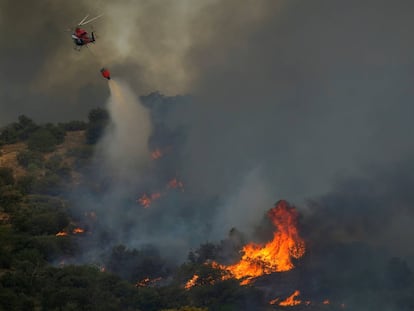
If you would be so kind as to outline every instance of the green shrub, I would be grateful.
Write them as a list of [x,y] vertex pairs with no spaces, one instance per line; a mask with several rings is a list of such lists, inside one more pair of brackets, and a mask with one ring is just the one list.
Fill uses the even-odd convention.
[[25,140],[29,137],[31,133],[35,132],[39,127],[39,126],[34,123],[31,119],[23,115],[18,118],[19,122],[15,122],[1,129],[0,134],[0,140],[1,144],[10,144],[15,143],[19,141]]
[[20,165],[26,168],[30,166],[32,167],[39,168],[43,167],[43,155],[40,153],[36,151],[26,150],[19,152],[16,157],[19,164]]
[[64,142],[64,140],[66,133],[63,127],[58,125],[54,125],[54,124],[49,123],[45,125],[45,129],[46,129],[52,134],[56,141],[56,144],[60,144]]
[[35,193],[49,195],[57,195],[61,193],[64,185],[60,177],[54,173],[50,173],[45,176],[38,179],[35,179],[32,186],[32,193]]
[[14,184],[15,181],[13,175],[13,170],[10,168],[4,167],[0,167],[0,186],[5,185],[10,185]]
[[49,158],[45,163],[45,168],[46,168],[54,172],[55,172],[60,168],[62,160],[62,157],[59,155],[55,154]]
[[54,150],[58,142],[55,136],[48,130],[44,128],[40,128],[42,129],[39,129],[31,135],[30,136],[28,140],[28,146],[29,150],[33,151],[44,152],[50,152]]
[[74,120],[75,121],[71,121],[64,123],[58,124],[66,131],[73,131],[86,130],[88,125],[87,126],[87,122]]

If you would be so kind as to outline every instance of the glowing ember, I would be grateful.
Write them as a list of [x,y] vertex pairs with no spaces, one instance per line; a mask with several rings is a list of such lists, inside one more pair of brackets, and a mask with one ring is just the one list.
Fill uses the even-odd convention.
[[57,233],[56,232],[55,236],[66,236],[69,234],[67,232],[61,231]]
[[134,285],[137,287],[144,287],[148,286],[149,282],[150,282],[150,278],[146,277],[148,278],[142,279],[144,280],[139,281]]
[[153,286],[162,279],[162,277],[158,277],[158,278],[151,279],[148,277],[147,277],[142,280],[137,282],[135,285],[137,287],[144,287]]
[[327,299],[322,302],[325,306],[326,305],[331,304],[329,303],[331,302]]
[[273,236],[273,240],[264,245],[265,246],[252,243],[245,245],[242,250],[243,255],[241,259],[238,263],[229,266],[217,265],[221,268],[229,271],[236,279],[245,279],[240,283],[243,285],[250,283],[252,278],[271,273],[291,270],[294,266],[292,262],[292,258],[299,258],[303,256],[305,252],[305,245],[303,240],[299,235],[297,228],[297,211],[286,202],[282,200],[277,203],[275,207],[268,212],[268,215],[277,229]]
[[300,295],[300,291],[298,290],[297,289],[294,293],[283,301],[278,304],[281,306],[292,306],[299,305],[301,302],[301,300],[296,300],[295,298]]
[[155,150],[151,152],[151,158],[154,160],[156,160],[162,157],[163,155],[163,154],[160,149],[155,149]]
[[162,195],[160,192],[156,192],[158,193],[154,193],[149,196],[145,193],[136,201],[143,206],[145,208],[149,208],[153,200],[159,199]]
[[78,227],[78,228],[73,229],[72,233],[75,234],[77,234],[84,233],[84,229]]
[[197,281],[199,277],[196,273],[186,284],[184,287],[186,290],[187,288],[187,290],[196,285],[196,281]]
[[149,208],[153,201],[167,194],[168,189],[179,189],[184,192],[184,187],[183,183],[175,178],[168,182],[165,190],[158,192],[153,193],[149,195],[148,196],[145,192],[140,198],[137,199],[137,203],[138,203],[145,208]]
[[149,208],[149,207],[151,203],[151,199],[147,196],[148,195],[144,193],[137,201],[139,203],[145,208]]
[[269,304],[273,305],[277,303],[279,300],[279,298],[276,298],[274,299],[270,301],[269,300]]
[[176,178],[173,179],[168,182],[168,184],[167,188],[172,189],[170,188],[175,189],[181,189],[179,190],[184,191],[184,187],[183,183]]

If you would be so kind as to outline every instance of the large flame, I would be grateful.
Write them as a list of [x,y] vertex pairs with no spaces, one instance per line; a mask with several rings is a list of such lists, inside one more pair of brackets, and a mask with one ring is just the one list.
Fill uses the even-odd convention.
[[187,290],[196,285],[196,283],[199,277],[197,274],[194,274],[192,278],[188,281],[184,287],[186,290],[187,288]]
[[[226,266],[213,261],[210,263],[213,268],[224,270],[230,272],[222,277],[223,280],[233,277],[241,280],[241,285],[249,284],[253,278],[276,272],[281,272],[290,270],[294,268],[292,258],[298,259],[304,255],[305,251],[305,244],[303,240],[299,235],[297,227],[297,222],[298,214],[295,208],[291,206],[285,201],[281,200],[267,214],[277,229],[273,235],[273,240],[264,245],[251,243],[244,246],[242,250],[243,255],[240,261],[233,265]],[[187,282],[185,288],[190,288],[195,285],[198,276],[194,275],[192,279]]]
[[79,227],[75,228],[74,228],[72,232],[74,234],[80,234],[85,232],[85,230]]
[[297,289],[294,293],[283,301],[282,301],[278,304],[281,306],[293,306],[301,304],[301,300],[297,300],[296,297],[300,295],[300,291],[298,290]]
[[242,250],[243,255],[240,261],[232,266],[220,266],[229,271],[236,279],[244,279],[241,284],[248,284],[252,278],[271,273],[291,270],[294,266],[292,262],[292,258],[299,258],[303,256],[305,252],[305,245],[303,240],[299,235],[297,227],[297,219],[298,215],[297,211],[286,202],[282,200],[277,203],[275,207],[268,212],[268,216],[278,230],[273,233],[273,240],[264,245],[252,243],[245,245]]

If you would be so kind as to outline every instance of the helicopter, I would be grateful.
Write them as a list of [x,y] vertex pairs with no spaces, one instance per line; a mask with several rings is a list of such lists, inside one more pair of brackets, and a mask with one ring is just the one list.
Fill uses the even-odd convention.
[[82,46],[86,46],[91,43],[93,43],[96,41],[95,36],[93,30],[89,36],[88,32],[86,30],[80,27],[90,23],[96,20],[102,16],[104,15],[102,14],[100,15],[95,17],[88,20],[89,14],[88,14],[78,23],[74,30],[74,31],[71,36],[75,45],[75,49],[79,51],[81,51],[80,50]]

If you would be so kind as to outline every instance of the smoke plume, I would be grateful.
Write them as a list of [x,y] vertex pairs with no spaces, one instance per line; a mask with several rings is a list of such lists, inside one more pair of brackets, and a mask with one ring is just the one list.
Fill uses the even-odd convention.
[[126,83],[115,80],[109,80],[108,84],[112,95],[108,101],[108,109],[111,119],[111,123],[105,136],[100,143],[97,149],[97,153],[103,157],[102,167],[109,170],[115,175],[119,175],[125,177],[133,172],[134,177],[139,177],[135,173],[139,172],[139,168],[145,166],[148,162],[150,157],[147,145],[149,136],[151,132],[151,127],[148,110],[141,104],[139,100]]

